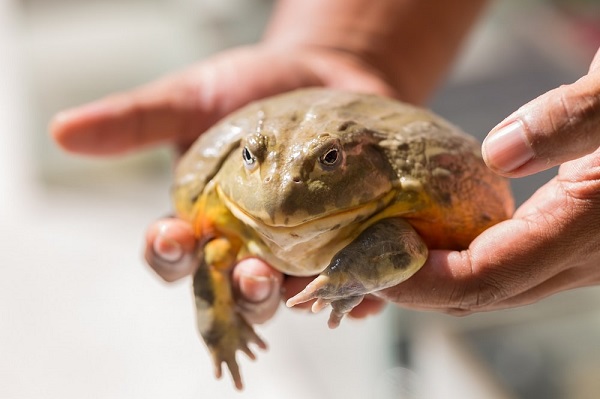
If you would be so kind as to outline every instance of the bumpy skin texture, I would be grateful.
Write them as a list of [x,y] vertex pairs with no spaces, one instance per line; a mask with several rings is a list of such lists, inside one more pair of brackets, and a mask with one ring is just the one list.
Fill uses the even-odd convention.
[[288,301],[288,307],[317,298],[313,309],[318,310],[330,304],[332,309],[329,325],[333,328],[366,294],[397,285],[412,275],[426,262],[428,249],[464,249],[479,232],[512,215],[513,203],[507,182],[488,170],[482,161],[477,141],[428,111],[377,96],[322,89],[303,89],[250,104],[222,121],[200,137],[182,159],[176,171],[174,199],[178,217],[190,222],[201,244],[200,267],[194,280],[199,329],[214,358],[217,376],[221,375],[221,363],[226,362],[239,389],[242,385],[235,358],[236,351],[241,350],[252,356],[247,343],[264,344],[235,310],[229,274],[236,262],[245,257],[259,256],[287,275],[320,275],[300,293]]

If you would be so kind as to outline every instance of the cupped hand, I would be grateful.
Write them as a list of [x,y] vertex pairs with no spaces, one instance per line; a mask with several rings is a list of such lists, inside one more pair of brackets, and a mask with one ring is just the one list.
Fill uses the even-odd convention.
[[[174,144],[179,150],[185,150],[199,135],[224,116],[251,101],[297,88],[309,86],[324,86],[396,96],[395,92],[374,69],[345,52],[315,47],[297,48],[284,48],[263,44],[225,52],[180,72],[130,92],[112,95],[99,101],[57,114],[51,125],[51,132],[54,138],[65,150],[81,154],[102,156],[122,153],[164,143]],[[259,323],[268,320],[276,311],[283,291],[286,299],[306,286],[305,279],[284,279],[282,274],[257,259],[246,259],[236,266],[233,272],[234,289],[238,291],[239,305],[250,322]],[[197,266],[196,241],[189,224],[173,218],[160,220],[151,225],[147,232],[145,256],[150,266],[168,282],[193,274]],[[351,314],[357,318],[379,311],[384,305],[380,300],[368,299]]]
[[532,303],[555,293],[575,288],[600,284],[600,110],[600,49],[594,59],[587,75],[570,85],[562,86],[543,95],[522,107],[493,129],[483,144],[484,159],[493,170],[508,177],[520,177],[560,165],[557,176],[541,188],[517,210],[512,218],[489,229],[476,238],[466,251],[432,251],[427,262],[420,271],[407,281],[381,293],[381,297],[403,306],[461,314],[520,306]]

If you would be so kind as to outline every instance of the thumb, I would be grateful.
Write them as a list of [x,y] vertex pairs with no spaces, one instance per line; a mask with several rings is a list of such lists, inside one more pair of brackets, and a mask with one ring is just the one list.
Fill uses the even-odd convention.
[[482,152],[487,165],[497,173],[511,177],[521,177],[542,171],[565,162],[579,158],[596,150],[600,145],[600,66],[600,50],[591,65],[589,74],[570,85],[565,85],[544,94],[520,108],[493,129],[483,143]]

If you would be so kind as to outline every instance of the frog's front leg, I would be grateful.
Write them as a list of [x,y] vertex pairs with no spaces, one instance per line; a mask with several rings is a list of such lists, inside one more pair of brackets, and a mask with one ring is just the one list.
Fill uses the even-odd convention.
[[232,290],[231,277],[231,270],[236,260],[235,256],[236,252],[228,238],[216,238],[211,240],[204,246],[202,260],[193,282],[197,314],[198,329],[210,351],[214,364],[216,377],[220,378],[222,374],[221,367],[222,362],[227,365],[237,389],[242,389],[242,382],[236,358],[236,353],[239,349],[253,359],[254,355],[249,348],[248,344],[252,342],[265,350],[266,345],[263,341],[254,331],[251,325],[238,312]]
[[329,327],[336,328],[343,317],[362,301],[363,295],[397,285],[411,276],[426,262],[428,250],[424,242],[411,225],[401,218],[390,218],[379,221],[366,229],[353,241],[335,255],[326,269],[301,292],[287,301],[287,306],[293,306],[313,299],[317,299],[313,306],[313,311],[317,311],[331,304],[332,310],[329,321]]

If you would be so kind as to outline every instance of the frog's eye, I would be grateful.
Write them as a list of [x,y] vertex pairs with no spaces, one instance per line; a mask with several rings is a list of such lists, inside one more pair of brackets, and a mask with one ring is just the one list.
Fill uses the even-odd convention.
[[242,157],[245,164],[247,168],[251,168],[255,165],[256,161],[256,158],[248,148],[249,147],[244,147],[242,151]]
[[332,147],[326,151],[320,156],[319,161],[324,168],[329,169],[338,165],[341,161],[343,156],[341,150],[337,147]]

